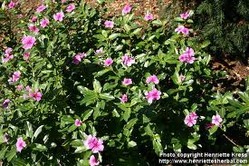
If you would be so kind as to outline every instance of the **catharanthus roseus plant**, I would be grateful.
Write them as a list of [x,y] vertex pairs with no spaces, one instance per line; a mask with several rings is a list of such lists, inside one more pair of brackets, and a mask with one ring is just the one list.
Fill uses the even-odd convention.
[[[118,16],[108,19],[100,5],[95,9],[88,6],[82,1],[44,1],[44,4],[40,4],[29,18],[22,18],[19,25],[22,29],[21,34],[17,34],[18,39],[14,45],[7,45],[2,51],[2,61],[0,69],[3,74],[0,78],[1,85],[1,128],[0,132],[1,140],[1,159],[5,163],[18,163],[48,165],[125,165],[144,165],[148,162],[154,162],[162,151],[172,151],[179,152],[185,149],[196,150],[202,147],[202,141],[200,137],[207,137],[207,133],[214,128],[223,127],[222,115],[215,111],[208,112],[207,104],[211,94],[211,87],[201,84],[211,78],[212,72],[208,65],[210,58],[203,50],[206,46],[193,35],[194,31],[188,21],[192,23],[191,17],[188,12],[181,14],[180,21],[175,23],[175,31],[168,32],[167,21],[159,20],[146,10],[144,14],[136,17],[132,14],[133,4],[126,4]],[[206,129],[201,133],[206,124],[215,124]],[[12,7],[5,10],[19,10]]]

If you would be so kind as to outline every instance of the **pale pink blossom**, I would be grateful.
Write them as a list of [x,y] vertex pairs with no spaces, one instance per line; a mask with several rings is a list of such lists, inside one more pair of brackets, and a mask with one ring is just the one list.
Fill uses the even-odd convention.
[[34,22],[36,22],[38,18],[36,17],[38,16],[32,16],[31,20],[29,21]]
[[31,92],[32,90],[30,86],[26,86],[25,89],[27,92]]
[[11,9],[15,7],[17,3],[16,3],[12,1],[10,1],[9,5],[8,3],[8,8]]
[[38,33],[39,31],[39,29],[34,25],[32,24],[28,26],[28,27],[31,32]]
[[69,4],[66,9],[66,12],[70,13],[71,12],[75,9],[75,5],[72,3],[73,4]]
[[220,123],[223,121],[219,114],[215,115],[213,115],[212,118],[212,122],[211,123],[217,126],[220,126]]
[[96,50],[95,53],[95,54],[99,54],[103,53],[103,48],[101,46],[101,48]]
[[148,92],[145,92],[146,98],[149,104],[150,102],[150,104],[155,100],[159,100],[161,95],[161,92],[159,91],[155,88],[150,91]]
[[11,83],[17,82],[20,78],[21,76],[21,72],[19,71],[15,71],[12,75],[12,76],[8,81]]
[[94,155],[91,155],[89,161],[90,166],[95,166],[99,165],[100,162],[96,159]]
[[113,63],[113,62],[112,58],[107,58],[104,62],[104,66],[107,67],[111,66]]
[[114,22],[112,21],[106,20],[104,23],[105,28],[110,28],[111,30],[114,26]]
[[16,90],[19,91],[21,91],[23,89],[23,85],[21,84],[20,84],[16,86]]
[[5,50],[5,55],[10,54],[12,54],[13,49],[9,47]]
[[145,22],[146,21],[150,21],[154,19],[154,18],[153,14],[149,13],[147,13],[144,17]]
[[76,119],[74,124],[76,124],[74,125],[78,127],[82,125],[82,121],[78,119]]
[[183,26],[184,25],[179,25],[175,30],[175,32],[179,33],[177,34],[181,33],[185,35],[189,35],[189,29]]
[[38,6],[36,10],[37,13],[41,13],[43,11],[47,8],[46,6],[42,4],[43,5]]
[[184,50],[183,54],[180,55],[179,58],[180,61],[183,62],[191,64],[194,63],[195,59],[194,54],[195,56],[195,53],[193,49],[189,47],[187,47],[185,51]]
[[129,56],[127,55],[129,54],[124,54],[126,55],[122,56],[122,62],[124,65],[129,67],[130,66],[135,63],[135,59],[133,57]]
[[76,54],[73,58],[73,63],[77,65],[78,64],[82,61],[82,59],[86,57],[86,54],[84,53],[80,53]]
[[61,3],[63,3],[67,2],[67,0],[61,0]]
[[128,101],[128,97],[127,94],[123,94],[120,99],[121,103],[126,103]]
[[62,12],[59,12],[53,15],[54,20],[57,21],[61,21],[59,22],[63,21],[64,15],[65,14],[61,11]]
[[159,82],[159,80],[156,75],[152,75],[148,77],[147,76],[146,82],[147,84],[151,83],[158,84]]
[[184,120],[184,123],[189,127],[191,127],[197,123],[198,115],[194,112],[192,112],[186,116]]
[[3,109],[4,108],[8,108],[10,101],[10,99],[5,99],[3,103],[2,104]]
[[190,16],[190,15],[189,11],[187,11],[185,12],[180,14],[180,17],[185,20],[189,18]]
[[19,137],[17,140],[16,145],[16,149],[19,153],[20,152],[24,149],[23,148],[27,147],[26,146],[26,144],[22,137]]
[[5,51],[4,57],[2,57],[2,62],[5,63],[14,58],[14,56],[12,54],[12,48],[8,47]]
[[87,149],[91,149],[93,153],[97,153],[103,151],[104,147],[103,145],[103,141],[102,140],[95,137],[95,136],[90,135],[88,136],[87,137],[87,138],[84,142],[84,144]]
[[26,62],[29,58],[30,56],[30,53],[28,52],[24,52],[23,57],[23,58]]
[[43,18],[40,22],[41,27],[44,28],[48,26],[49,24],[49,19],[45,18]]
[[124,15],[130,13],[132,8],[131,5],[127,4],[126,4],[122,10],[122,15]]
[[128,78],[124,78],[122,82],[123,85],[126,86],[133,84],[132,83],[132,79]]
[[180,74],[179,78],[180,80],[178,81],[183,82],[184,81],[186,77],[184,75]]
[[23,36],[22,40],[23,48],[26,50],[31,49],[35,43],[36,41],[35,37],[31,36]]
[[29,97],[33,99],[33,100],[40,101],[42,97],[42,93],[37,90],[33,91],[35,92],[29,91]]

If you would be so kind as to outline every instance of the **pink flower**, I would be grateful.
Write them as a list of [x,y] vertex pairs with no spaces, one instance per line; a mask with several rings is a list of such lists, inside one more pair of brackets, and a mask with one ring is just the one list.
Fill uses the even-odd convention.
[[197,123],[198,115],[194,112],[192,112],[186,116],[184,120],[184,123],[189,127],[191,127]]
[[130,13],[130,12],[132,8],[129,4],[126,4],[122,10],[122,15],[124,15]]
[[29,25],[28,27],[31,32],[38,33],[39,31],[39,29],[34,25]]
[[36,41],[35,37],[31,36],[24,36],[22,39],[23,48],[26,50],[31,49],[35,43]]
[[85,141],[84,140],[84,144],[87,149],[91,149],[93,153],[97,153],[101,151],[103,151],[104,147],[103,145],[103,141],[102,140],[95,137],[96,136],[89,135]]
[[104,23],[105,28],[110,28],[111,30],[114,26],[114,22],[112,21],[106,20]]
[[126,103],[128,101],[128,97],[127,94],[123,94],[120,99],[121,103]]
[[4,109],[5,108],[8,108],[9,102],[10,104],[10,99],[5,99],[2,105]]
[[11,84],[12,83],[16,82],[20,79],[21,73],[20,71],[15,71],[12,75],[12,77],[8,80]]
[[64,17],[64,13],[62,12],[63,11],[59,12],[53,15],[54,20],[56,21],[60,21],[61,22],[62,21]]
[[103,48],[101,46],[101,48],[96,50],[95,53],[95,54],[99,54],[103,53]]
[[45,5],[40,5],[36,10],[37,13],[41,13],[43,11],[47,8]]
[[2,62],[5,63],[14,58],[14,56],[12,54],[12,48],[8,47],[5,51],[4,57],[2,57]]
[[183,82],[185,80],[185,76],[181,74],[179,77],[180,80],[178,81]]
[[16,90],[19,91],[21,91],[23,89],[23,85],[21,84],[20,84],[16,86]]
[[61,3],[63,3],[67,2],[67,0],[61,0]]
[[49,19],[45,18],[43,18],[40,23],[41,27],[43,28],[47,27],[49,23]]
[[149,13],[147,13],[144,17],[144,19],[145,21],[149,21],[154,19],[153,14]]
[[30,97],[37,101],[40,101],[42,97],[42,93],[37,90],[33,91],[35,92],[29,91],[29,97]]
[[75,9],[75,5],[73,4],[69,4],[66,9],[66,12],[70,13],[71,12]]
[[18,152],[21,152],[23,149],[24,148],[26,147],[26,143],[24,142],[22,137],[19,137],[17,140],[16,144],[16,148]]
[[89,161],[90,166],[95,166],[99,165],[99,161],[96,159],[94,155],[91,155]]
[[187,47],[183,54],[180,55],[179,58],[180,61],[183,62],[191,64],[194,63],[195,60],[195,56],[194,58],[195,53],[193,49],[189,47]]
[[112,58],[107,58],[104,62],[104,66],[106,67],[111,66],[113,62]]
[[132,84],[132,79],[128,78],[124,78],[124,81],[123,79],[122,83],[124,86],[128,86],[128,85]]
[[28,52],[24,52],[23,57],[23,58],[26,62],[29,58],[30,56],[30,53]]
[[75,121],[75,126],[79,127],[80,125],[81,127],[82,121],[78,119],[77,119]]
[[26,86],[25,89],[28,93],[29,92],[33,89],[31,89],[30,86]]
[[5,55],[8,55],[12,53],[13,49],[9,47],[5,50]]
[[12,1],[10,1],[9,5],[8,3],[8,8],[11,9],[15,7],[16,5],[16,3]]
[[152,76],[147,77],[146,82],[147,84],[151,83],[158,84],[159,82],[159,80],[156,75],[152,75]]
[[197,120],[192,117],[193,116],[187,115],[184,120],[184,123],[189,127],[191,127],[196,124]]
[[77,65],[77,63],[78,65],[80,61],[81,63],[82,58],[86,57],[86,54],[84,53],[80,53],[76,54],[73,58],[73,63]]
[[135,63],[135,62],[134,58],[129,56],[126,54],[123,56],[122,57],[122,62],[124,65],[129,67],[130,66]]
[[181,12],[180,17],[185,20],[190,17],[190,15],[188,11],[186,12],[182,13]]
[[29,21],[33,22],[36,22],[37,20],[37,16],[32,16],[31,20]]
[[181,33],[185,35],[189,35],[189,29],[183,26],[184,25],[179,25],[175,30],[175,32],[179,33],[177,34]]
[[213,115],[212,118],[212,122],[211,123],[217,126],[220,126],[220,123],[223,121],[219,114],[215,115]]
[[150,91],[148,92],[145,92],[146,98],[149,104],[150,102],[150,104],[155,100],[159,100],[160,98],[161,92],[159,91],[155,88]]

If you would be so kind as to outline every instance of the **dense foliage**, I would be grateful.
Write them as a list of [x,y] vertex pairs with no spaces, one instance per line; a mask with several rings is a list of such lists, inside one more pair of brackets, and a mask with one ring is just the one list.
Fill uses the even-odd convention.
[[[55,2],[47,1],[39,6],[30,18],[20,17],[18,24],[19,32],[8,40],[16,42],[7,42],[2,52],[2,62],[0,66],[1,118],[0,139],[0,159],[7,165],[96,165],[100,164],[129,165],[153,165],[158,162],[158,157],[161,152],[176,152],[201,150],[206,151],[215,146],[216,138],[222,135],[226,130],[230,118],[237,118],[232,107],[237,105],[229,106],[229,101],[234,97],[231,93],[223,96],[215,92],[210,82],[221,75],[212,71],[209,66],[210,56],[203,50],[210,44],[196,36],[191,28],[193,22],[191,18],[193,11],[185,12],[175,19],[173,31],[168,32],[167,21],[154,19],[153,15],[146,11],[143,16],[134,16],[132,6],[126,5],[119,16],[107,18],[105,14],[106,9],[101,4],[95,8],[91,8],[82,1],[72,2],[63,1]],[[18,4],[9,1],[4,4],[3,11],[9,14],[18,14]],[[234,146],[228,143],[221,147],[230,150]],[[242,100],[240,106],[247,106],[241,94]],[[227,108],[233,112],[229,114],[223,109]],[[248,131],[248,121],[244,121],[245,127]],[[238,119],[231,119],[235,124]],[[247,147],[240,147],[241,152]],[[246,113],[246,109],[238,116]]]

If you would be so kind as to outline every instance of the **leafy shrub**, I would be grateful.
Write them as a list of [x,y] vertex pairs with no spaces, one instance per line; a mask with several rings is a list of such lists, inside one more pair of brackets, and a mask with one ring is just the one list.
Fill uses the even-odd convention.
[[[157,158],[162,151],[176,152],[197,150],[203,148],[204,143],[201,138],[206,138],[222,125],[225,115],[208,108],[208,103],[212,98],[212,85],[208,83],[210,79],[216,78],[216,74],[209,67],[210,56],[202,50],[210,43],[198,39],[198,37],[193,35],[194,30],[190,28],[193,21],[189,18],[193,12],[187,12],[176,19],[175,32],[167,32],[166,20],[155,20],[150,13],[137,17],[132,14],[132,6],[127,5],[123,10],[122,15],[111,18],[103,17],[105,9],[99,6],[95,9],[91,8],[82,1],[73,3],[49,1],[39,7],[31,18],[22,18],[18,25],[22,30],[16,34],[16,45],[8,45],[2,53],[1,78],[1,99],[2,105],[1,112],[1,145],[0,158],[4,163],[12,165],[90,165],[98,165],[100,161],[106,164],[144,165],[148,162],[157,163]],[[208,131],[205,127],[206,123],[211,124]],[[7,8],[9,12],[16,10]]]

